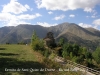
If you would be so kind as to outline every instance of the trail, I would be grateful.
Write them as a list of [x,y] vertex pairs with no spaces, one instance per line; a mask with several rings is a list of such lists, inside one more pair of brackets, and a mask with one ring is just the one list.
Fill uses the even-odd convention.
[[[62,65],[68,67],[66,66],[70,66],[69,70],[70,68],[70,71],[81,71],[82,73],[82,75],[100,75],[100,71],[97,71],[87,67],[86,68],[82,68],[85,67],[86,66],[76,64],[76,62],[74,65],[72,61],[66,61],[68,62],[64,61],[64,59],[60,57],[55,57],[54,60]],[[93,72],[95,73],[90,73]],[[77,65],[79,66],[76,66]],[[82,66],[83,66],[83,67],[82,67]]]

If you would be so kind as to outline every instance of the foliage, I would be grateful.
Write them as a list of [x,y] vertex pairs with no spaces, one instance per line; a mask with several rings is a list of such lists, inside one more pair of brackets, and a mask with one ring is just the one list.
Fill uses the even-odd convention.
[[36,40],[38,40],[38,37],[35,31],[33,31],[32,40],[31,38],[31,43],[32,43]]
[[85,57],[87,59],[92,59],[92,53],[90,52],[86,52]]
[[32,49],[38,51],[43,55],[46,57],[48,57],[50,55],[50,51],[47,49],[45,49],[44,44],[44,43],[43,39],[39,39],[37,36],[36,32],[34,30],[32,37],[31,43]]
[[87,51],[86,47],[83,47],[82,50],[82,54],[84,54],[85,55]]
[[63,48],[63,56],[68,55],[66,56],[70,56],[70,52],[72,52],[72,48],[71,44],[67,43],[64,44],[62,50]]
[[39,39],[35,31],[34,30],[31,41],[31,45],[33,50],[44,50],[44,43],[42,39]]
[[7,42],[6,42],[6,44],[11,44]]
[[100,47],[98,47],[93,53],[93,57],[96,62],[100,64]]
[[45,49],[44,44],[44,43],[43,39],[39,39],[38,42],[39,48],[38,46],[39,50],[44,50]]
[[[100,58],[99,60],[100,56],[100,48],[97,48],[97,49],[93,54],[92,56],[92,53],[88,51],[86,47],[81,47],[77,44],[75,44],[65,43],[63,38],[62,37],[59,41],[60,49],[59,47],[55,48],[58,50],[55,51],[56,55],[60,56],[64,56],[62,57],[65,58],[69,60],[71,60],[77,63],[88,66],[88,67],[93,66],[93,61],[92,63],[93,56],[94,58],[97,63],[100,63]],[[45,57],[49,57],[50,55],[51,53],[52,55],[52,51],[51,51],[47,49],[45,49],[43,40],[38,38],[36,34],[36,32],[34,32],[32,36],[31,44],[34,51],[35,50],[40,51]]]
[[64,41],[65,43],[64,38],[60,38],[59,42],[57,43],[61,46],[63,46],[64,43]]
[[77,56],[79,52],[79,46],[77,44],[73,44],[73,55]]
[[[59,44],[63,46],[61,46],[62,48],[61,50],[62,50],[62,55],[59,54],[59,52],[57,52],[57,55],[59,55],[59,56],[63,56],[63,58],[69,59],[68,60],[71,60],[77,63],[83,64],[83,65],[92,66],[93,65],[92,59],[93,59],[92,53],[88,51],[86,47],[81,47],[81,46],[79,46],[78,44],[70,44],[70,43],[65,43],[65,42],[64,43],[62,38],[59,40]],[[97,57],[100,58],[100,57]],[[100,54],[100,53],[99,53]],[[99,59],[98,60],[99,60]]]
[[47,48],[44,52],[44,56],[47,57],[51,54],[50,53],[48,49]]
[[36,40],[32,43],[32,49],[35,50],[39,50],[39,42],[40,41]]
[[68,55],[68,54],[65,49],[62,53],[62,55],[65,59]]
[[70,53],[70,57],[72,60],[73,56],[73,53],[71,51]]

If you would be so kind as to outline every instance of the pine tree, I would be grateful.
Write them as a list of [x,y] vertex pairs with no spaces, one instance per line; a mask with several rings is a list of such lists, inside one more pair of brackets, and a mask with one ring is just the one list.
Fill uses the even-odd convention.
[[35,31],[33,31],[32,39],[31,40],[31,44],[36,40],[38,40],[38,37]]
[[39,46],[39,39],[35,31],[34,30],[31,41],[31,45],[33,50],[38,50]]
[[31,45],[33,50],[44,50],[44,43],[42,39],[39,39],[35,31],[34,30],[31,41]]

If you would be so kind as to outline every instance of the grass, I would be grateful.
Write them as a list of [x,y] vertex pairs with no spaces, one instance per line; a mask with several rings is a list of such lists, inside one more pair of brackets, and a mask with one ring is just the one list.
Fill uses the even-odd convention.
[[[42,75],[43,73],[43,75],[46,73],[42,72],[30,72],[30,70],[42,68],[45,68],[45,64],[44,66],[42,63],[43,56],[38,53],[33,51],[30,47],[31,46],[21,45],[0,45],[0,75],[34,75],[32,74],[38,75]],[[21,71],[17,72],[19,71],[14,71],[14,72],[11,70],[7,71],[7,69],[16,69],[14,70],[20,69]]]
[[[45,62],[44,60],[45,58],[38,52],[35,51],[31,49],[31,48],[28,44],[27,46],[25,45],[17,45],[14,44],[10,45],[0,45],[0,75],[80,75],[79,73],[71,72],[65,72],[53,71],[55,72],[51,71],[53,72],[49,71],[51,72],[45,71],[37,71],[40,70],[42,67],[42,69],[46,68],[50,68],[52,69],[56,68],[58,69],[60,68],[58,63],[52,61],[46,58]],[[54,54],[52,54],[51,57],[54,58]]]
[[[24,60],[24,61],[41,61],[42,59],[40,59],[40,58],[42,58],[43,56],[36,52],[33,51],[30,46],[26,46],[26,45],[0,45],[0,59],[1,57],[7,57],[7,58],[15,58],[19,60]],[[39,57],[41,57],[39,58]],[[39,59],[38,58],[39,58]]]

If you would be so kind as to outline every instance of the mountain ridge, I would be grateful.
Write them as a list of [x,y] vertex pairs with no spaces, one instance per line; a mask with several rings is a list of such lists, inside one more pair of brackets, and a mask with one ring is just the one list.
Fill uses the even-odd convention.
[[0,40],[1,38],[0,42],[1,44],[4,43],[8,42],[11,43],[16,43],[27,40],[27,39],[31,39],[31,37],[33,33],[34,29],[39,37],[39,38],[43,38],[47,35],[45,34],[50,31],[54,33],[54,36],[57,43],[58,41],[61,37],[66,38],[64,39],[68,42],[74,43],[77,43],[84,46],[88,46],[93,49],[92,45],[93,46],[94,46],[95,49],[98,45],[99,47],[100,37],[100,31],[92,28],[83,28],[74,23],[63,23],[59,24],[55,26],[48,27],[44,27],[39,25],[33,25],[25,24],[21,24],[15,27],[14,26],[8,27],[4,27],[0,28]]

